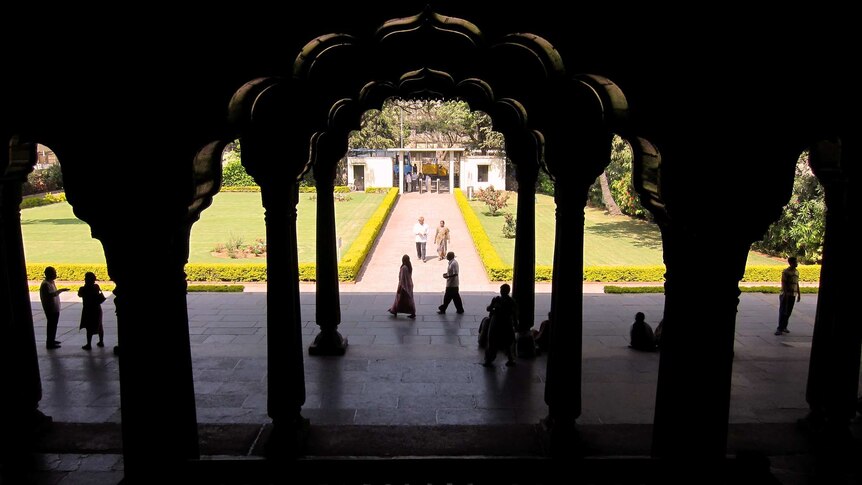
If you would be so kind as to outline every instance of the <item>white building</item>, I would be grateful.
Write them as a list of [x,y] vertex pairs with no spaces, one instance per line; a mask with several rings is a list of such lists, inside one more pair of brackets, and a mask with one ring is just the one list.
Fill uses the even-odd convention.
[[506,165],[504,159],[499,157],[485,156],[468,156],[461,159],[460,176],[460,187],[465,193],[469,193],[471,186],[473,192],[487,188],[493,185],[495,189],[501,190],[505,190]]
[[[387,156],[383,156],[382,150],[370,151],[359,156],[348,156],[347,161],[347,183],[357,190],[364,190],[369,187],[387,187],[404,186],[404,166],[408,164],[423,175],[429,175],[432,180],[432,191],[448,192],[449,187],[459,187],[467,193],[492,186],[498,189],[505,189],[506,164],[504,159],[498,156],[463,156],[464,148],[397,148],[385,150]],[[416,173],[410,168],[411,177],[415,177]]]

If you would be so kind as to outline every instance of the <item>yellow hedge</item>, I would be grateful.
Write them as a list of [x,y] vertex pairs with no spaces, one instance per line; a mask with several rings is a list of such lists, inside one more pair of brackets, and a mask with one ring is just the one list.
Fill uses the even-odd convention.
[[78,264],[56,263],[37,263],[33,264],[27,264],[27,274],[28,280],[44,280],[44,271],[47,266],[52,266],[56,269],[57,275],[57,280],[64,281],[83,281],[86,272],[91,272],[95,273],[97,280],[106,281],[108,277],[106,265],[102,264]]
[[398,188],[391,188],[378,208],[372,215],[362,229],[357,237],[342,258],[338,266],[339,281],[355,281],[356,277],[383,225],[388,217],[397,198],[398,194]]
[[[780,282],[782,272],[787,266],[767,266],[760,265],[756,266],[747,266],[742,282]],[[820,274],[820,265],[800,265],[797,269],[799,270],[801,282],[819,282]]]
[[471,208],[462,190],[460,189],[454,189],[453,193],[457,204],[461,212],[479,255],[484,265],[490,281],[508,281],[512,279],[512,268],[504,264],[489,239],[478,218]]

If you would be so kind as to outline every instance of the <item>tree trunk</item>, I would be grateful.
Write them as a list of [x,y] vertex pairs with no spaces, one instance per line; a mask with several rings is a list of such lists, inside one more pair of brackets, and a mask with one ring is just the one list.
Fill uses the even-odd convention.
[[622,215],[622,212],[616,203],[610,190],[608,177],[606,171],[603,171],[600,177],[599,177],[602,194],[602,198],[605,205],[606,209],[610,215]]

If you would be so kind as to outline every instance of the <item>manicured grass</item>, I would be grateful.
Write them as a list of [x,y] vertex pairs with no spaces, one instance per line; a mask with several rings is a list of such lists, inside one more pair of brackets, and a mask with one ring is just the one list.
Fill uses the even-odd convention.
[[[101,242],[91,238],[89,226],[75,217],[68,203],[59,203],[51,205],[22,210],[22,223],[26,260],[31,263],[43,262],[58,263],[105,263]],[[215,197],[212,206],[203,212],[200,219],[192,228],[190,247],[190,263],[235,263],[264,262],[264,259],[235,259],[214,257],[210,253],[216,245],[238,237],[248,244],[259,238],[265,238],[264,213],[259,193],[221,193]],[[367,220],[383,200],[386,194],[372,194],[355,192],[350,194],[351,201],[335,202],[337,235],[342,238],[342,252],[346,252]],[[299,262],[304,263],[315,263],[316,219],[316,201],[310,199],[314,194],[300,194],[300,202],[297,209],[298,245]]]
[[[586,208],[585,213],[584,266],[653,265],[663,265],[661,238],[658,227],[654,224],[629,218],[625,216],[608,216],[601,210]],[[536,195],[536,264],[551,266],[553,261],[555,224],[555,204],[552,197],[544,195]],[[514,240],[502,237],[503,216],[489,217],[487,206],[478,200],[473,200],[469,204],[479,218],[488,236],[504,263],[512,265],[514,261]],[[784,265],[784,261],[751,252],[748,261],[748,265]],[[511,193],[508,206],[502,210],[516,215],[517,209],[517,194]]]

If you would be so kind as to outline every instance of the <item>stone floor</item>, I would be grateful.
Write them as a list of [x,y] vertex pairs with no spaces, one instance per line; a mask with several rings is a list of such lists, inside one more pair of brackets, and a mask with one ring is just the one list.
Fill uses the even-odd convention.
[[[476,345],[477,328],[492,292],[464,292],[466,314],[435,314],[441,293],[417,293],[417,320],[387,314],[393,294],[356,292],[343,288],[341,332],[351,340],[346,357],[306,357],[307,400],[302,413],[316,426],[386,425],[415,426],[534,424],[547,412],[542,398],[546,358],[520,359],[514,368],[506,368],[501,355],[493,369],[481,367],[482,351]],[[188,299],[198,419],[202,425],[241,424],[265,426],[269,421],[266,415],[266,360],[265,292],[249,292],[236,294],[190,293]],[[735,358],[731,395],[731,433],[752,424],[790,425],[807,412],[804,393],[817,295],[805,295],[794,311],[788,336],[774,336],[777,295],[743,294],[737,320]],[[643,311],[653,326],[660,317],[663,301],[662,294],[612,295],[585,293],[583,403],[582,427],[646,425],[652,422],[659,353],[640,353],[627,348],[627,333],[635,312]],[[116,323],[111,296],[104,306],[106,347],[83,351],[84,335],[77,330],[81,306],[75,297],[64,293],[58,337],[64,347],[49,351],[42,345],[37,346],[44,391],[41,409],[60,423],[120,423],[118,361],[110,349],[116,342]],[[38,467],[54,478],[40,483],[109,483],[122,474],[122,458],[117,454],[44,454]],[[45,322],[36,294],[32,295],[37,341],[44,342]],[[550,294],[537,292],[536,322],[548,311]],[[314,316],[314,294],[305,290],[301,297],[303,315]],[[310,344],[318,329],[310,320],[303,322],[304,344]],[[786,463],[791,469],[799,463],[791,460]]]

